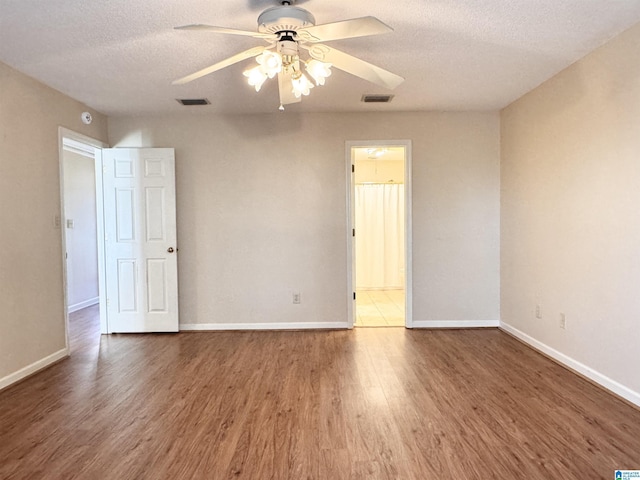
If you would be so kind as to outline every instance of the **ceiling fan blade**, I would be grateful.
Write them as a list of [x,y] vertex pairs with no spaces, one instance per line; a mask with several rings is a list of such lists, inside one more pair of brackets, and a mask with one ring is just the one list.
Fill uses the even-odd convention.
[[172,85],[181,85],[187,83],[224,68],[249,58],[254,57],[262,53],[267,47],[259,46],[242,52],[226,59],[222,61],[186,76],[172,82]]
[[285,74],[281,71],[278,75],[279,92],[280,102],[281,105],[284,105],[301,102],[301,98],[297,98],[293,92],[293,85],[291,79],[291,75]]
[[227,28],[201,24],[194,24],[182,26],[174,27],[174,29],[181,30],[192,30],[207,31],[215,33],[238,35],[271,40],[277,39],[277,35],[270,33],[265,33],[246,31]]
[[390,89],[394,89],[404,81],[404,78],[400,76],[374,65],[335,49],[322,44],[316,44],[307,49],[311,57],[322,62],[330,63],[337,68],[353,75],[364,79],[383,87]]
[[382,34],[393,32],[393,29],[376,18],[371,16],[318,25],[300,29],[297,32],[299,38],[305,41],[314,43],[319,42]]

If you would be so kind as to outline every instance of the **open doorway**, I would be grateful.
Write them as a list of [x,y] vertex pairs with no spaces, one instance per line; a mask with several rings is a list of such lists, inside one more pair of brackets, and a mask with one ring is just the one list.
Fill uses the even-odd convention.
[[66,290],[67,310],[71,313],[99,303],[98,249],[97,242],[97,222],[95,164],[95,148],[65,139],[63,146],[63,169],[64,199],[63,210],[64,222],[62,226],[66,241],[66,258],[67,286]]
[[59,136],[59,153],[61,206],[60,225],[62,232],[64,291],[67,348],[70,348],[69,316],[82,317],[82,312],[91,311],[92,319],[99,315],[100,331],[106,334],[106,322],[103,315],[105,298],[103,277],[104,239],[102,196],[102,166],[101,149],[106,146],[102,142],[60,127]]
[[348,158],[350,170],[349,194],[350,244],[350,288],[354,292],[350,315],[353,327],[385,327],[412,326],[411,315],[411,238],[410,221],[411,217],[410,190],[410,141],[385,141],[381,142],[348,142]]

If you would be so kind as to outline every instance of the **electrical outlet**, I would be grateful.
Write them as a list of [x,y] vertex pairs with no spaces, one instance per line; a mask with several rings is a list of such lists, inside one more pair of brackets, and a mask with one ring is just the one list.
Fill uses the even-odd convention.
[[564,313],[560,313],[560,320],[559,324],[561,329],[566,329],[566,317]]
[[300,293],[293,293],[293,304],[300,304],[301,302],[301,297]]
[[541,319],[542,317],[541,308],[539,304],[536,304],[535,311],[535,315],[537,319]]

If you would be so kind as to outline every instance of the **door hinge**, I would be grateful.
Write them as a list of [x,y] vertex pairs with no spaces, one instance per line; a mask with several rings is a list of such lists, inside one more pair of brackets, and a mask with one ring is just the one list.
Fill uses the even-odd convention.
[[355,237],[355,228],[353,228],[352,231],[352,236]]
[[353,292],[353,300],[356,300],[356,292]]
[[356,165],[352,164],[352,173],[356,172],[355,171],[355,166]]

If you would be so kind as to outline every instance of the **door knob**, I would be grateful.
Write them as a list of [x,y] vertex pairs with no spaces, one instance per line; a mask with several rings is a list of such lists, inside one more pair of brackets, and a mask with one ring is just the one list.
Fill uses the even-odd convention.
[[167,250],[168,253],[172,253],[174,252],[174,248],[173,247],[169,247]]

